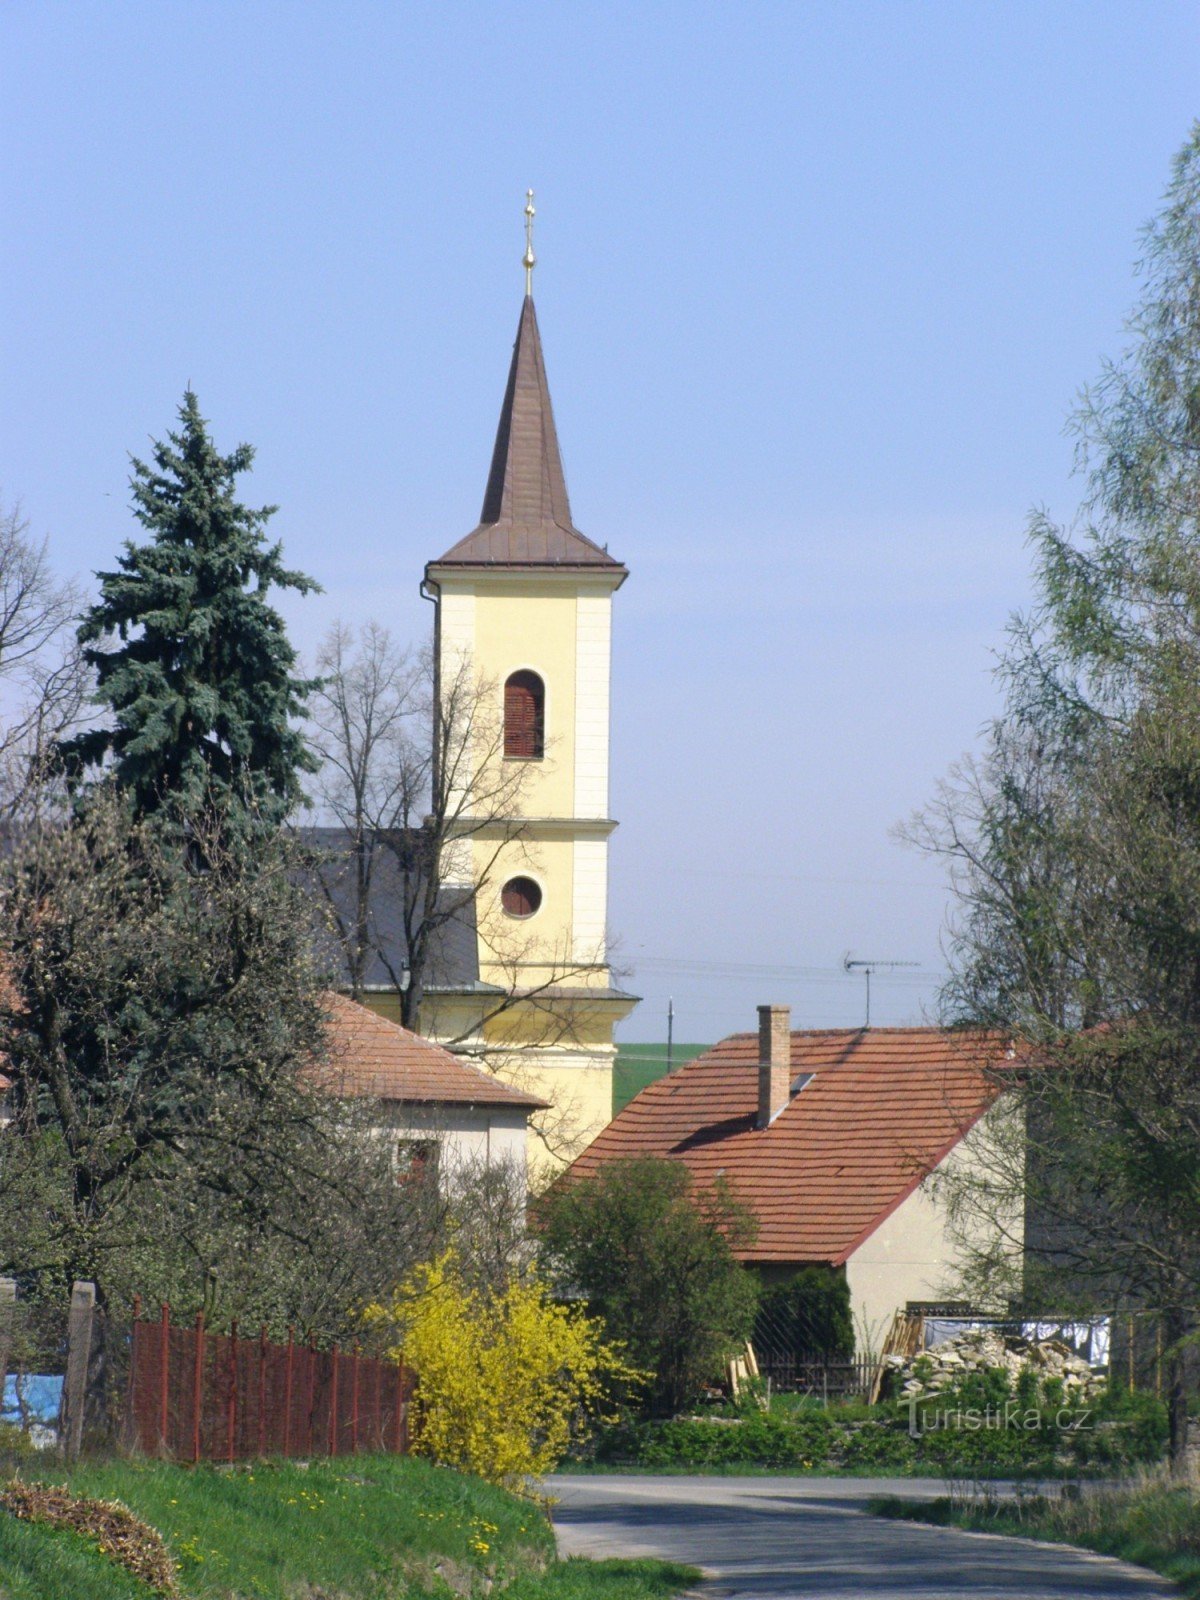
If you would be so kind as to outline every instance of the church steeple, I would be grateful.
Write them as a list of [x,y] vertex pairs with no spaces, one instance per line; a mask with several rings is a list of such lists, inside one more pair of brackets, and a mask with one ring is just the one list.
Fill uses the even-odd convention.
[[[439,567],[602,568],[624,578],[625,567],[574,527],[550,398],[541,340],[532,294],[524,298],[478,527],[429,566]],[[532,191],[527,202],[527,245],[523,263],[529,289],[534,262],[531,234]]]
[[[442,861],[442,876],[475,920],[478,985],[425,996],[430,1029],[454,1048],[487,1049],[502,1074],[511,1069],[556,1107],[556,1125],[584,1143],[611,1119],[613,1027],[637,1002],[614,986],[607,960],[607,870],[609,839],[616,824],[608,814],[612,598],[628,574],[625,566],[577,530],[572,520],[531,287],[534,268],[532,194],[526,196],[524,269],[526,286],[478,527],[426,567],[422,593],[435,602],[434,643],[439,686],[464,685],[470,720],[463,746],[462,816],[473,816]],[[511,815],[473,817],[476,761],[486,795],[509,794]],[[497,993],[510,993],[512,1002],[497,1006]]]
[[548,385],[540,336],[533,299],[528,295],[523,302],[480,519],[481,526],[504,524],[549,534],[552,530],[581,537],[573,527]]

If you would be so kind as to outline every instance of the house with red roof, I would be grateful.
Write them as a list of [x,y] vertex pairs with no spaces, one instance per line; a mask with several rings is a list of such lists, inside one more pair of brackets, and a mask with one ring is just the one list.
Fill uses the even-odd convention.
[[[332,990],[322,997],[327,1025],[325,1058],[307,1068],[308,1079],[330,1094],[375,1104],[378,1130],[394,1141],[397,1171],[421,1168],[452,1173],[457,1166],[482,1162],[509,1163],[514,1174],[525,1175],[530,1116],[546,1108],[548,1103],[505,1082],[485,1070]],[[0,1093],[9,1087],[9,1079],[0,1072]]]
[[380,1131],[395,1142],[397,1170],[452,1172],[465,1164],[508,1163],[514,1173],[525,1175],[530,1116],[546,1107],[546,1102],[503,1081],[487,1071],[338,993],[326,994],[327,1057],[315,1071],[323,1089],[343,1097],[374,1102]]
[[758,1235],[741,1257],[771,1280],[802,1266],[821,1264],[846,1272],[860,1350],[878,1349],[896,1311],[911,1303],[943,1298],[953,1282],[959,1251],[935,1180],[950,1162],[971,1159],[965,1140],[998,1098],[995,1068],[1010,1055],[1004,1039],[927,1027],[792,1031],[787,1006],[762,1006],[757,1033],[736,1034],[639,1092],[568,1169],[575,1175],[593,1174],[603,1162],[655,1156],[683,1161],[702,1187],[723,1178],[758,1218]]

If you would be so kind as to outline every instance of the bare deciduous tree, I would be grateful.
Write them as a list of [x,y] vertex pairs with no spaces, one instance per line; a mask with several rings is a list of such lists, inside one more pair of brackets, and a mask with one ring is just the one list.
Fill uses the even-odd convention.
[[[489,972],[470,1024],[457,1034],[437,1033],[442,1043],[491,1067],[502,1061],[505,1076],[520,1087],[535,1088],[537,1051],[572,1042],[574,1018],[559,991],[603,960],[603,953],[550,947],[517,924],[501,927],[479,914],[501,874],[511,873],[527,848],[521,814],[531,771],[527,762],[505,761],[503,721],[495,685],[478,677],[470,660],[461,660],[451,678],[439,677],[431,652],[406,652],[379,624],[369,623],[356,634],[339,624],[328,635],[316,664],[323,683],[311,702],[309,739],[322,764],[313,786],[314,819],[334,830],[332,839],[318,837],[314,873],[323,895],[350,991],[361,998],[373,969],[395,996],[403,1025],[420,1032],[432,985],[476,959],[476,939],[482,937]],[[535,1135],[557,1158],[574,1151],[579,1108],[559,1104],[535,1119]],[[488,1043],[489,1027],[519,1008],[522,1022],[499,1046]]]
[[[473,908],[505,848],[521,837],[520,800],[528,769],[502,762],[503,728],[493,709],[494,693],[464,662],[450,682],[438,682],[431,655],[399,649],[386,629],[369,622],[356,637],[340,624],[331,631],[317,661],[324,685],[314,697],[309,739],[322,764],[315,785],[316,810],[342,834],[318,869],[353,992],[360,994],[368,965],[380,962],[397,994],[403,1025],[418,1030],[429,970],[452,923],[474,924]],[[485,836],[488,842],[481,861],[471,845]]]
[[46,764],[57,741],[78,722],[85,695],[86,675],[72,626],[82,598],[76,585],[58,579],[50,565],[47,540],[36,540],[19,506],[0,507],[0,808],[10,818],[42,784]]

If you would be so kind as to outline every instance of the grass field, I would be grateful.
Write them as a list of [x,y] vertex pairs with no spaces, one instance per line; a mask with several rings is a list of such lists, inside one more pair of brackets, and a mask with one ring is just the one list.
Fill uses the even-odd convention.
[[[552,1529],[540,1507],[464,1476],[413,1459],[365,1456],[304,1464],[261,1463],[230,1469],[116,1461],[82,1465],[69,1474],[24,1466],[21,1475],[68,1483],[74,1494],[122,1502],[162,1534],[178,1566],[180,1592],[190,1600],[293,1600],[300,1595],[353,1600],[399,1600],[503,1593],[510,1600],[664,1600],[695,1579],[692,1570],[653,1561],[593,1562],[555,1559]],[[153,1592],[102,1553],[94,1539],[0,1514],[0,1594],[11,1600],[147,1600]]]
[[[665,1044],[627,1043],[618,1043],[617,1061],[614,1068],[612,1112],[614,1116],[642,1089],[664,1075],[667,1070],[667,1048]],[[683,1043],[672,1046],[672,1065],[677,1066],[695,1058],[709,1048],[708,1044]]]

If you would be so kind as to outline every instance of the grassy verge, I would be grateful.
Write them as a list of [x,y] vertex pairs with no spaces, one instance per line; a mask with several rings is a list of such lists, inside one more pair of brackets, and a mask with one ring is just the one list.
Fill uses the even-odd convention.
[[893,1497],[880,1497],[869,1504],[877,1515],[1071,1544],[1147,1567],[1175,1581],[1185,1595],[1200,1600],[1200,1495],[1195,1486],[1182,1487],[1154,1478],[1136,1487],[1076,1490],[1052,1497],[1040,1496],[998,1502],[984,1498],[965,1501],[946,1499],[916,1503]]
[[[695,1579],[693,1571],[664,1563],[557,1561],[552,1530],[538,1508],[479,1482],[423,1462],[392,1457],[359,1457],[310,1464],[260,1464],[229,1470],[119,1461],[84,1464],[68,1475],[24,1467],[22,1475],[67,1483],[74,1494],[122,1502],[162,1534],[179,1567],[180,1592],[190,1600],[291,1600],[300,1593],[352,1600],[398,1600],[505,1593],[512,1600],[664,1600]],[[84,1536],[0,1515],[0,1594],[11,1600],[148,1600],[151,1590],[117,1566]]]

